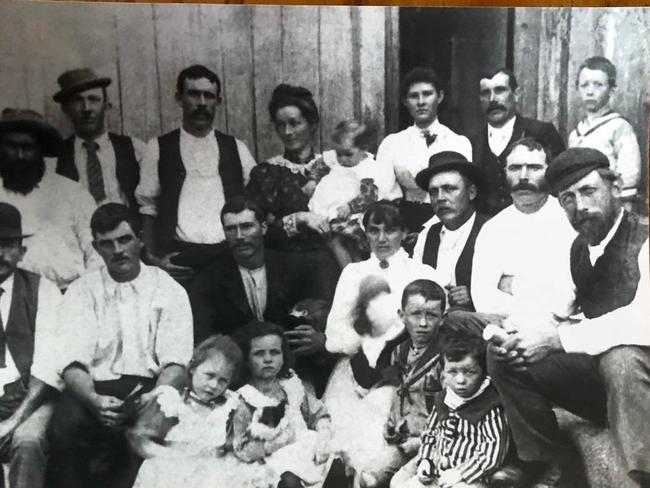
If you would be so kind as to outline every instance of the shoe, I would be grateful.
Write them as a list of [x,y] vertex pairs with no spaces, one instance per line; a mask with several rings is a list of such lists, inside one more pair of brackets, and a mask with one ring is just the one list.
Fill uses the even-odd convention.
[[561,477],[562,473],[561,467],[559,463],[555,462],[551,462],[545,466],[541,473],[539,477],[531,486],[531,488],[557,488],[559,485],[559,481]]
[[520,468],[508,465],[491,474],[489,486],[496,488],[522,488],[525,486],[524,479],[524,473]]

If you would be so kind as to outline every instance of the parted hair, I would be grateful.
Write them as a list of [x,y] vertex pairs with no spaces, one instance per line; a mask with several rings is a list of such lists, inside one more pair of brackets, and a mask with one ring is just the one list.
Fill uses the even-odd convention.
[[526,147],[530,151],[543,151],[545,155],[545,163],[550,164],[552,157],[548,147],[536,139],[530,136],[526,136],[516,140],[512,142],[507,146],[502,155],[500,159],[505,160],[510,155],[515,148],[521,146]]
[[118,227],[121,222],[127,222],[135,234],[139,235],[142,229],[140,218],[136,213],[123,204],[111,202],[100,206],[92,213],[90,224],[92,235],[94,239],[98,233],[105,233],[113,230]]
[[594,56],[585,60],[579,67],[576,78],[576,86],[578,86],[580,72],[584,69],[598,70],[603,71],[607,75],[610,88],[616,87],[616,83],[617,73],[615,65],[607,58],[600,56]]
[[401,229],[404,227],[403,222],[398,206],[387,200],[380,200],[380,201],[373,203],[364,214],[362,222],[364,228],[366,228],[370,223],[378,225],[383,224],[388,228],[397,228]]
[[419,279],[411,282],[404,288],[401,299],[401,304],[402,310],[406,307],[408,300],[413,296],[422,296],[427,301],[441,301],[441,311],[444,312],[446,308],[446,297],[445,290],[437,283],[431,280],[423,279]]
[[240,213],[246,210],[250,210],[254,212],[256,220],[260,223],[266,222],[266,214],[264,211],[255,200],[247,195],[237,195],[226,200],[220,214],[221,223],[223,220],[225,213]]
[[311,92],[307,89],[301,86],[295,86],[287,84],[280,84],[274,90],[271,97],[268,108],[271,120],[275,123],[278,110],[288,106],[294,106],[298,108],[303,116],[310,125],[314,126],[318,124],[320,119],[318,109],[316,105]]
[[443,80],[440,76],[434,69],[426,67],[415,67],[405,75],[400,84],[400,99],[404,101],[412,85],[419,83],[428,83],[432,84],[438,94],[445,89]]
[[511,69],[505,67],[501,67],[494,70],[482,72],[478,80],[485,79],[490,79],[497,75],[497,74],[502,73],[508,76],[508,82],[510,87],[512,91],[516,90],[519,85],[516,77],[514,73]]

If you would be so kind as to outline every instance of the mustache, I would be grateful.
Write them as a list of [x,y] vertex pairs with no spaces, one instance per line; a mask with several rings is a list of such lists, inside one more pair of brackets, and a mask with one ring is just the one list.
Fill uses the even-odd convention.
[[539,187],[531,183],[526,180],[520,180],[520,182],[515,185],[512,189],[512,191],[520,191],[524,190],[535,191],[539,191]]
[[490,111],[499,109],[500,110],[506,110],[506,107],[503,105],[495,101],[491,101],[488,105],[486,110],[489,112]]
[[212,117],[213,114],[206,108],[202,107],[197,107],[199,108],[194,109],[191,114],[193,116],[199,116]]

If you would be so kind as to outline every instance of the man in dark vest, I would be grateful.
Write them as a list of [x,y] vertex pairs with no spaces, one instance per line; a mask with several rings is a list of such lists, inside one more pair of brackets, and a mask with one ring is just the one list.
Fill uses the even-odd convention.
[[147,258],[154,264],[166,270],[183,284],[187,285],[195,272],[202,269],[226,249],[223,228],[218,216],[226,199],[243,193],[251,170],[256,164],[246,145],[232,136],[223,133],[213,127],[216,110],[221,102],[221,84],[217,75],[204,66],[194,65],[182,70],[177,79],[176,101],[182,110],[182,126],[149,142],[142,166],[142,178],[136,192],[142,215]]
[[57,173],[79,182],[88,190],[98,204],[109,202],[123,203],[136,210],[135,190],[140,178],[140,164],[145,148],[144,143],[137,138],[106,132],[106,112],[111,106],[107,96],[107,88],[111,82],[111,78],[97,76],[90,68],[81,68],[65,72],[57,79],[61,89],[52,98],[58,102],[74,128],[74,135],[66,139],[62,145],[56,168]]
[[483,169],[486,180],[485,190],[481,196],[478,208],[489,215],[493,215],[512,203],[512,200],[506,178],[504,152],[511,143],[524,137],[532,137],[546,147],[552,158],[564,150],[565,144],[554,126],[550,123],[524,117],[517,113],[516,108],[521,92],[514,73],[504,67],[480,77],[480,102],[488,123],[476,134],[471,139],[473,154],[472,161]]
[[476,237],[488,217],[475,211],[475,204],[482,181],[480,168],[470,162],[460,153],[446,151],[433,155],[429,160],[429,167],[419,172],[416,177],[417,184],[429,194],[434,212],[439,221],[425,227],[418,237],[414,252],[413,258],[433,267],[445,277],[445,283],[440,283],[447,289],[450,306],[456,309],[474,311],[470,292],[471,286],[471,275]]
[[561,474],[560,461],[567,446],[560,433],[552,407],[557,405],[596,423],[609,426],[629,477],[641,487],[650,487],[650,424],[647,420],[647,410],[650,403],[650,325],[647,314],[650,289],[648,246],[648,227],[635,215],[623,210],[620,199],[622,184],[619,176],[610,170],[607,156],[591,148],[572,148],[559,155],[546,170],[546,179],[578,234],[572,246],[566,280],[572,280],[575,290],[575,306],[581,313],[577,320],[558,317],[545,327],[527,327],[523,324],[500,345],[491,342],[488,367],[489,372],[501,394],[520,458],[539,468],[544,486],[554,486]]
[[57,286],[36,274],[20,269],[18,265],[26,249],[23,245],[23,238],[30,236],[23,234],[20,213],[14,206],[0,202],[0,386],[3,392],[0,398],[0,460],[10,463],[9,478],[11,488],[39,488],[44,486],[44,476],[48,451],[47,430],[57,389],[62,388],[62,383],[52,363],[56,356],[55,337],[56,316],[61,296]]

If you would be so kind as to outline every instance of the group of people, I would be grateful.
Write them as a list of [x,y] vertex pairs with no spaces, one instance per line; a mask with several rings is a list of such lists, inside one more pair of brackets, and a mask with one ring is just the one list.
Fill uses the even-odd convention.
[[553,125],[517,114],[520,89],[513,73],[505,67],[482,76],[477,87],[487,124],[471,139],[450,130],[436,116],[446,92],[439,76],[429,68],[415,68],[403,78],[399,96],[415,122],[405,130],[386,136],[373,157],[373,130],[361,121],[341,120],[330,137],[331,148],[318,155],[314,149],[320,111],[306,88],[282,84],[272,92],[268,112],[285,151],[258,164],[242,141],[213,127],[222,94],[219,76],[204,66],[192,65],[179,73],[175,97],[183,115],[180,127],[145,144],[136,138],[105,131],[109,79],[83,67],[62,74],[54,98],[71,122],[75,133],[66,140],[34,110],[4,109],[0,119],[0,451],[9,466],[10,487],[81,487],[240,486],[253,488],[342,487],[559,487],[569,444],[559,427],[553,409],[559,406],[609,429],[631,484],[650,488],[650,431],[644,413],[650,401],[650,332],[645,306],[649,291],[648,221],[636,214],[642,161],[633,127],[609,106],[617,71],[608,59],[593,56],[580,65],[576,82],[586,114],[568,138],[569,150]]

